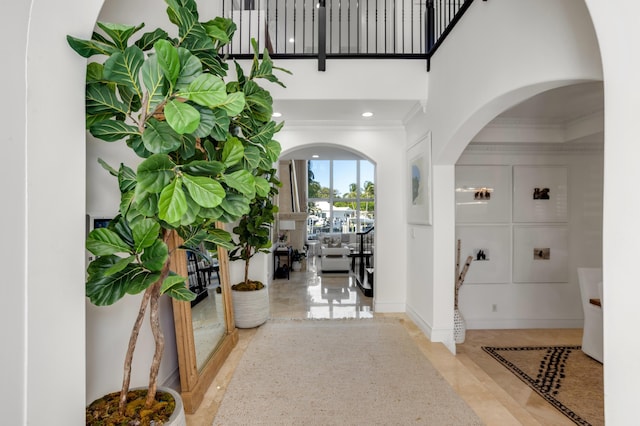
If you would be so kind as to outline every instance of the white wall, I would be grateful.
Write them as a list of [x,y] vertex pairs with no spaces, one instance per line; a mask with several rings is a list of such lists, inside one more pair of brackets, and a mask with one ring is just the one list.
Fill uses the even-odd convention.
[[[463,19],[432,59],[431,71],[429,75],[429,96],[425,113],[417,115],[407,124],[408,146],[428,132],[432,131],[434,172],[434,231],[433,240],[420,241],[413,248],[432,258],[434,267],[427,287],[433,288],[431,303],[435,306],[431,317],[426,310],[411,313],[433,329],[452,329],[453,290],[453,271],[455,263],[454,228],[455,207],[452,197],[454,190],[453,172],[449,169],[457,160],[466,145],[487,123],[504,110],[542,91],[576,82],[602,79],[598,46],[588,12],[580,0],[544,0],[535,2],[520,0],[493,0],[489,2],[474,2]],[[413,286],[422,284],[408,282],[408,293],[414,292]],[[445,343],[451,339],[442,338]]]
[[[505,165],[566,166],[568,173],[568,215],[566,224],[568,231],[568,263],[569,281],[565,283],[517,283],[511,282],[482,284],[466,282],[460,290],[460,309],[469,329],[557,328],[582,328],[583,316],[576,268],[585,266],[601,267],[602,251],[602,218],[603,160],[601,144],[587,144],[577,145],[569,143],[536,148],[531,146],[501,149],[498,144],[487,150],[474,149],[474,144],[467,148],[459,160],[457,165]],[[497,312],[492,312],[493,304],[497,305]],[[475,261],[471,266],[470,273],[474,266]]]
[[640,207],[640,199],[629,196],[629,182],[640,182],[640,169],[638,165],[640,146],[637,141],[638,121],[640,98],[640,80],[637,73],[640,68],[640,58],[635,52],[634,43],[640,39],[640,27],[637,23],[640,12],[640,4],[633,0],[602,1],[586,0],[595,26],[602,54],[605,89],[605,116],[603,262],[604,301],[611,308],[604,311],[605,396],[605,423],[610,424],[627,424],[633,417],[633,411],[640,396],[640,390],[634,385],[640,377],[640,364],[637,359],[640,343],[636,327],[640,322],[640,311],[635,301],[640,299],[640,288],[634,266],[637,262],[637,255],[632,248],[640,236],[640,222],[637,218]]
[[401,218],[405,216],[406,193],[405,159],[403,150],[399,149],[397,144],[406,139],[402,127],[376,128],[353,127],[345,126],[340,128],[329,125],[325,127],[295,126],[285,126],[277,138],[283,147],[283,152],[314,144],[335,145],[359,153],[376,164],[376,207],[375,260],[376,270],[375,274],[374,309],[378,312],[405,312],[406,290],[404,285],[406,278],[405,264],[407,243],[404,224]]

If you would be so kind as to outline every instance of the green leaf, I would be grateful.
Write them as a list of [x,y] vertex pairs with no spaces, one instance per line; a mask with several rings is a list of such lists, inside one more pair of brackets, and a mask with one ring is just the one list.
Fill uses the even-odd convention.
[[180,136],[181,146],[177,152],[183,160],[187,160],[191,158],[195,155],[196,151],[196,137],[191,134],[185,134]]
[[110,55],[118,51],[116,47],[107,43],[90,40],[86,40],[80,39],[67,35],[67,41],[71,48],[84,58],[88,58],[94,55]]
[[123,193],[134,190],[137,184],[135,172],[129,167],[121,163],[119,170],[117,174],[120,192]]
[[225,29],[219,26],[217,22],[212,20],[204,23],[203,24],[204,27],[208,36],[220,42],[222,45],[230,43],[230,38]]
[[270,120],[269,122],[257,129],[257,131],[252,134],[248,135],[248,138],[253,142],[262,145],[264,145],[271,141],[275,133],[276,123]]
[[121,192],[121,197],[120,201],[119,210],[122,215],[126,215],[129,211],[134,202],[135,196],[135,190],[129,190],[131,191]]
[[138,211],[146,216],[151,217],[156,215],[158,211],[158,194],[151,193],[147,192],[143,192],[142,194],[137,196],[135,200],[135,204]]
[[230,215],[224,222],[232,222],[243,215],[248,213],[250,210],[249,199],[240,195],[234,194],[227,194],[226,198],[221,202],[220,206],[224,211]]
[[210,74],[201,74],[184,90],[179,91],[176,96],[185,98],[203,106],[215,107],[224,103],[227,97],[226,89],[224,82],[220,78]]
[[280,156],[281,152],[281,147],[280,143],[275,140],[272,140],[267,143],[265,147],[266,149],[267,156],[270,162],[273,163],[277,162]]
[[130,253],[131,247],[124,242],[116,233],[107,228],[97,228],[89,233],[86,243],[86,247],[93,255],[100,256],[110,255],[118,253]]
[[146,218],[131,224],[131,229],[133,233],[134,243],[134,252],[137,254],[142,252],[146,248],[154,244],[160,236],[160,231],[161,229],[160,224],[151,219]]
[[151,193],[160,193],[171,181],[175,176],[175,170],[176,164],[172,161],[168,155],[162,154],[154,154],[139,165],[137,171],[137,179],[139,189]]
[[267,123],[270,120],[272,115],[272,107],[273,101],[271,96],[268,91],[265,90],[259,86],[254,81],[250,80],[245,84],[243,89],[247,106],[250,110],[256,120]]
[[185,173],[192,175],[201,176],[207,176],[212,177],[216,176],[224,170],[224,165],[218,161],[214,161],[196,160],[198,161],[193,161],[181,167]]
[[194,105],[194,108],[199,112],[200,116],[200,122],[198,128],[192,133],[195,137],[199,138],[203,138],[209,135],[214,127],[215,121],[215,116],[213,111],[209,108],[198,105]]
[[184,102],[181,102],[174,99],[168,102],[165,106],[164,112],[166,117],[167,123],[179,134],[188,134],[194,132],[198,127],[200,123],[200,113],[192,106]]
[[261,158],[264,151],[256,146],[250,145],[245,147],[244,154],[245,165],[245,169],[252,170],[257,169],[260,163]]
[[231,137],[224,144],[222,156],[222,160],[226,167],[230,167],[236,164],[241,161],[244,155],[244,148],[241,141],[235,137]]
[[237,115],[242,112],[245,106],[245,100],[244,93],[240,92],[235,92],[228,95],[226,100],[222,104],[218,105],[225,110],[229,116],[233,116]]
[[130,256],[126,257],[119,260],[110,267],[104,271],[104,276],[109,276],[117,273],[125,269],[128,265],[132,263],[136,260],[136,256]]
[[142,135],[138,134],[139,135],[133,135],[129,138],[128,138],[126,142],[128,147],[130,147],[138,156],[142,158],[147,158],[154,154],[146,149],[142,139]]
[[159,272],[161,271],[169,256],[169,250],[167,245],[161,240],[157,239],[150,247],[146,248],[144,252],[141,256],[141,260],[144,267],[152,271]]
[[157,272],[153,272],[145,271],[140,268],[131,278],[128,284],[125,289],[128,294],[137,294],[142,292],[157,281],[158,281],[161,276],[161,274]]
[[255,184],[256,194],[261,197],[267,197],[269,194],[271,187],[271,186],[268,181],[264,178],[260,176],[257,176],[253,179],[255,179]]
[[183,227],[192,225],[197,221],[200,211],[202,207],[197,203],[193,199],[188,191],[184,191],[187,207],[185,212],[181,217],[179,225]]
[[91,134],[95,137],[108,142],[113,142],[118,141],[130,136],[139,134],[138,129],[134,126],[126,124],[122,121],[109,119],[111,120],[105,120],[94,123],[89,129]]
[[174,286],[179,285],[185,288],[185,283],[187,279],[184,277],[171,272],[164,280],[161,287],[161,293],[163,293],[167,290]]
[[255,180],[253,175],[249,171],[242,169],[231,173],[223,175],[223,181],[230,187],[237,190],[239,192],[250,199],[255,198]]
[[112,39],[119,50],[125,50],[128,44],[128,41],[131,36],[142,28],[144,27],[144,23],[137,26],[132,26],[120,24],[100,22],[97,22],[97,26],[99,27]]
[[100,158],[97,159],[98,163],[113,176],[116,177],[118,176],[118,171],[117,171],[107,163],[103,160]]
[[176,300],[189,302],[196,298],[196,294],[181,284],[178,284],[168,287],[162,291],[162,294],[166,294]]
[[168,40],[158,40],[154,46],[159,65],[166,79],[174,85],[180,73],[180,58],[177,50]]
[[161,39],[165,39],[169,37],[167,32],[157,27],[154,31],[145,33],[142,36],[139,40],[135,42],[135,45],[139,47],[141,50],[146,51],[152,48],[157,41]]
[[179,74],[175,84],[176,90],[182,90],[187,88],[198,76],[202,74],[203,70],[202,64],[200,60],[188,50],[182,47],[178,47],[177,50],[181,66]]
[[222,229],[210,229],[207,233],[205,240],[216,245],[216,246],[220,246],[225,248],[229,250],[233,248],[235,244],[232,237],[230,233]]
[[148,93],[146,112],[153,113],[157,107],[165,101],[167,94],[167,81],[159,64],[157,54],[148,58],[143,64],[141,68],[141,73],[143,81]]
[[100,257],[90,263],[87,271],[88,275],[85,289],[86,295],[90,299],[92,303],[98,306],[105,306],[113,304],[124,296],[127,283],[128,275],[125,271],[132,267],[128,266],[124,270],[107,276],[106,272],[121,259],[117,255],[108,256]]
[[139,84],[139,73],[144,61],[144,54],[141,49],[136,46],[131,46],[126,48],[123,52],[116,52],[104,62],[104,77],[109,80],[128,87],[142,98],[142,91]]
[[181,180],[179,177],[174,180],[162,190],[158,203],[159,212],[158,213],[159,218],[170,224],[175,224],[179,223],[182,216],[187,211],[187,204],[185,195],[182,186]]
[[187,173],[182,175],[184,184],[194,201],[199,205],[206,208],[210,208],[218,206],[226,195],[225,190],[219,182],[208,177],[198,176],[189,176]]
[[95,115],[102,114],[116,115],[121,114],[124,116],[128,111],[127,106],[118,99],[114,89],[109,85],[101,83],[93,83],[87,85],[86,92],[86,108],[87,114]]
[[215,121],[213,126],[210,132],[211,137],[219,141],[223,141],[227,139],[229,135],[229,128],[231,121],[229,117],[225,111],[221,109],[214,109],[213,112]]
[[147,121],[147,126],[142,136],[142,140],[146,149],[153,153],[158,153],[167,154],[179,148],[181,144],[180,136],[175,132],[167,122],[152,118]]

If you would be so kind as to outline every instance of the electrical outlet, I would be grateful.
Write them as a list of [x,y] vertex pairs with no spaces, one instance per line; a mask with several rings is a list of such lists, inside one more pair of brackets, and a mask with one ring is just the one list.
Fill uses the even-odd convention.
[[497,312],[497,304],[492,304],[492,312]]

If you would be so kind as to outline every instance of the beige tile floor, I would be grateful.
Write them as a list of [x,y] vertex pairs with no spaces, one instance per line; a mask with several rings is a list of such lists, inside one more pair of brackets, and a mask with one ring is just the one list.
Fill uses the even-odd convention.
[[[494,362],[480,349],[482,345],[501,345],[580,344],[582,330],[469,330],[464,344],[457,346],[458,355],[454,356],[442,344],[430,342],[412,321],[403,314],[374,314],[372,306],[373,298],[364,297],[348,274],[317,274],[314,259],[310,259],[304,272],[292,272],[289,280],[281,279],[274,280],[270,287],[271,315],[272,319],[337,318],[370,318],[374,316],[392,316],[401,318],[407,330],[426,357],[487,425],[572,425],[573,423],[557,411],[505,369]],[[214,380],[196,413],[187,415],[187,426],[211,425],[234,371],[257,329],[240,329],[238,343]]]

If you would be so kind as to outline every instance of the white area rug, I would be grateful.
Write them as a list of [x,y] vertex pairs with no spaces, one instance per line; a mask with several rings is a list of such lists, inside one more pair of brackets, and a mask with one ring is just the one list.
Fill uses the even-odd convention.
[[459,397],[419,350],[399,320],[379,319],[360,320],[310,320],[270,321],[261,327],[247,349],[230,383],[214,421],[214,425],[406,425],[410,424],[431,425],[482,425],[481,421],[463,400]]

